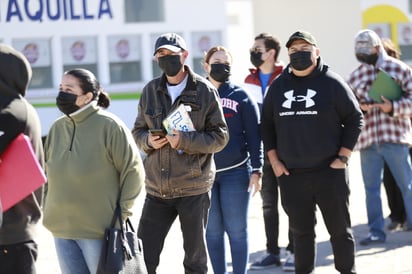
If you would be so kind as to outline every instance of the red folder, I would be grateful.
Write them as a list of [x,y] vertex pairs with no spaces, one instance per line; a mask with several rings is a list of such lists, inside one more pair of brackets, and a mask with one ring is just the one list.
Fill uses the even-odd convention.
[[32,192],[36,190],[46,182],[46,177],[43,170],[38,161],[33,151],[29,138],[21,133],[12,141],[0,157],[0,200],[4,212],[29,195]]

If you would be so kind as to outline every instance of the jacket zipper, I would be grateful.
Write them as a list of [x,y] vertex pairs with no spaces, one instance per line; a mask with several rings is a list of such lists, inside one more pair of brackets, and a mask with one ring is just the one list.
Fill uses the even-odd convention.
[[73,130],[70,143],[69,151],[72,151],[72,147],[73,145],[74,139],[76,128],[76,124],[73,119],[72,117],[68,116],[72,122],[73,124]]

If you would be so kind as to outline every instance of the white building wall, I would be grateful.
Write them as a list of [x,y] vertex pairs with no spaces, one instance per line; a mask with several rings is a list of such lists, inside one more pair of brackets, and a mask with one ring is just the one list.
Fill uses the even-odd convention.
[[[94,36],[97,40],[97,65],[101,84],[109,91],[139,91],[143,85],[153,78],[152,71],[153,50],[154,36],[166,32],[177,32],[183,35],[189,48],[189,57],[188,64],[193,65],[193,46],[197,42],[192,40],[193,32],[204,32],[215,31],[220,32],[220,44],[227,44],[226,37],[226,11],[224,3],[220,0],[197,1],[187,0],[164,0],[165,22],[124,23],[124,0],[86,0],[82,1],[54,0],[45,1],[41,0],[0,0],[0,41],[10,44],[19,39],[50,39],[51,53],[53,89],[29,90],[26,96],[33,101],[38,97],[54,98],[63,72],[62,39],[69,37]],[[119,34],[128,35],[139,34],[141,40],[140,53],[143,70],[142,82],[111,85],[110,80],[107,36]],[[65,5],[58,20],[51,20],[47,14],[47,8],[56,11],[56,2]],[[112,15],[111,19],[106,13],[98,20],[98,12],[101,4],[106,10],[109,4]],[[76,20],[70,19],[71,14],[79,16]],[[94,19],[85,19],[85,15],[92,15]],[[27,9],[24,3],[28,3]],[[73,8],[69,8],[72,2]],[[68,14],[64,19],[64,13]]]
[[231,52],[233,57],[232,73],[231,80],[238,84],[243,83],[245,76],[249,73],[248,69],[251,65],[250,60],[249,49],[252,47],[254,35],[254,25],[253,10],[254,0],[226,0],[227,20],[227,45],[226,45]]
[[301,0],[253,0],[254,5],[254,9],[253,13],[255,26],[254,30],[256,34],[262,32],[270,32],[281,40],[282,46],[280,58],[287,63],[288,59],[285,44],[289,36],[294,32],[299,29],[307,30],[313,34],[317,40],[324,61],[334,70],[342,76],[346,78],[351,71],[357,64],[353,49],[353,39],[358,30],[362,29],[361,6],[362,1],[322,0],[313,0],[309,1]]
[[[66,37],[81,36],[95,36],[97,40],[97,49],[99,80],[108,92],[139,91],[152,77],[153,44],[155,36],[161,33],[173,31],[182,34],[186,41],[189,49],[189,65],[199,65],[192,62],[197,44],[195,32],[220,32],[220,39],[219,43],[229,48],[233,55],[232,79],[240,84],[248,73],[248,69],[251,65],[249,59],[249,49],[252,45],[254,36],[261,32],[269,32],[281,39],[282,47],[280,57],[283,61],[288,62],[284,44],[291,33],[298,29],[305,29],[313,33],[318,41],[322,56],[327,63],[345,78],[357,63],[353,53],[353,37],[361,27],[361,0],[353,1],[327,0],[314,0],[310,1],[298,0],[190,0],[164,0],[165,22],[132,23],[124,24],[124,0],[88,0],[80,1],[58,0],[0,0],[0,41],[11,44],[15,39],[42,38],[50,39],[51,49],[53,88],[42,90],[28,90],[28,99],[36,103],[38,95],[53,103],[63,71],[62,39]],[[140,34],[140,45],[139,52],[142,64],[142,82],[119,84],[111,84],[108,63],[107,37],[111,35],[131,35]],[[65,3],[67,14],[73,13],[80,16],[80,20],[60,19],[53,21],[47,17],[45,3],[58,3]],[[10,3],[19,7],[22,17],[21,21],[15,16],[7,23],[7,11]],[[101,3],[110,5],[113,18],[106,16],[96,19]],[[128,107],[122,106],[111,110],[131,122],[135,114],[123,113]],[[25,2],[31,16],[39,12],[38,20],[30,20],[24,9]],[[85,20],[83,9],[95,18],[89,20]],[[53,117],[43,125],[46,133]],[[70,11],[69,4],[73,2],[73,11]],[[88,4],[84,9],[83,3]]]

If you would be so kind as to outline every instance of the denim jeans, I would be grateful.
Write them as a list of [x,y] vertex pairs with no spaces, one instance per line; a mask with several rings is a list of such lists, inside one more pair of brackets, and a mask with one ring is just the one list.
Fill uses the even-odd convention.
[[207,225],[206,236],[208,250],[214,274],[223,274],[227,273],[227,267],[225,239],[226,232],[229,240],[231,253],[233,270],[233,274],[245,274],[247,271],[247,264],[249,256],[248,243],[248,228],[247,221],[250,197],[248,190],[250,171],[245,166],[217,173],[212,190],[211,199],[211,207],[209,213],[209,220]]
[[406,211],[408,225],[412,228],[412,175],[411,162],[408,145],[388,143],[376,144],[372,145],[367,148],[360,151],[362,175],[365,187],[366,197],[366,203],[369,229],[372,235],[386,239],[386,234],[384,230],[384,219],[382,209],[381,192],[381,186],[384,162],[386,162],[397,184],[401,191]]
[[143,244],[145,262],[149,274],[156,273],[156,269],[159,264],[160,255],[167,235],[177,216],[179,216],[180,225],[183,237],[183,246],[185,253],[185,257],[183,262],[186,274],[192,273],[203,274],[207,274],[207,255],[205,237],[205,232],[210,204],[209,192],[199,195],[170,199],[163,199],[147,194],[144,203],[138,230],[138,235],[141,239]]
[[386,163],[384,166],[383,182],[386,193],[388,206],[390,211],[389,217],[391,221],[403,224],[406,220],[406,213],[404,204],[401,192]]
[[316,205],[320,209],[326,227],[330,235],[330,239],[334,256],[335,267],[338,272],[346,274],[355,273],[355,245],[351,227],[351,222],[349,212],[349,186],[347,169],[334,169],[327,167],[320,170],[300,173],[290,170],[290,176],[283,175],[279,177],[279,185],[281,192],[281,196],[282,204],[289,218],[289,227],[293,234],[295,253],[295,274],[302,274],[314,273],[316,246],[315,238],[316,212]]
[[103,240],[91,239],[69,239],[55,238],[54,240],[60,267],[63,274],[92,274],[96,273],[99,260],[103,243]]

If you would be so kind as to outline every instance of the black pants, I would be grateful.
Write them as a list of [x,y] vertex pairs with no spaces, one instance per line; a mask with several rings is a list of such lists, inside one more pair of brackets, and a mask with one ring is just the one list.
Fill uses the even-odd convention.
[[209,193],[199,195],[173,199],[161,199],[147,194],[143,208],[138,230],[138,235],[142,240],[143,245],[145,262],[149,274],[156,273],[157,266],[158,268],[160,255],[163,248],[165,239],[169,231],[177,216],[179,216],[180,225],[183,237],[183,245],[185,253],[185,257],[183,262],[186,274],[193,273],[201,274],[207,272],[207,257],[205,237],[205,230],[207,222],[210,205],[210,198]]
[[35,264],[38,254],[38,249],[37,244],[33,241],[29,241],[21,243],[9,245],[0,245],[0,273],[26,274],[36,274]]
[[[388,204],[390,211],[390,216],[389,214],[390,219],[394,222],[404,223],[406,220],[406,213],[403,199],[402,194],[389,168],[385,162],[384,168],[383,183],[385,188]],[[412,148],[410,151],[411,159],[412,157]]]
[[283,175],[279,178],[279,184],[281,192],[282,205],[289,217],[289,226],[293,234],[295,250],[295,264],[296,274],[309,274],[314,272],[316,248],[315,236],[316,214],[316,205],[320,209],[326,226],[330,236],[334,257],[335,267],[340,273],[349,274],[355,273],[355,247],[354,238],[352,234],[349,212],[349,193],[348,178],[346,170],[342,169],[333,169],[328,167],[317,171],[302,173],[296,171],[290,170],[291,174],[289,176]]
[[[278,201],[279,197],[278,188],[278,181],[274,173],[266,154],[265,153],[264,161],[262,181],[262,188],[260,192],[262,200],[263,214],[265,229],[266,241],[266,246],[267,252],[277,255],[281,254],[280,253],[280,249],[278,244],[279,230],[279,216]],[[292,234],[289,229],[288,238],[289,236],[289,243],[286,249],[293,253],[293,239]]]

